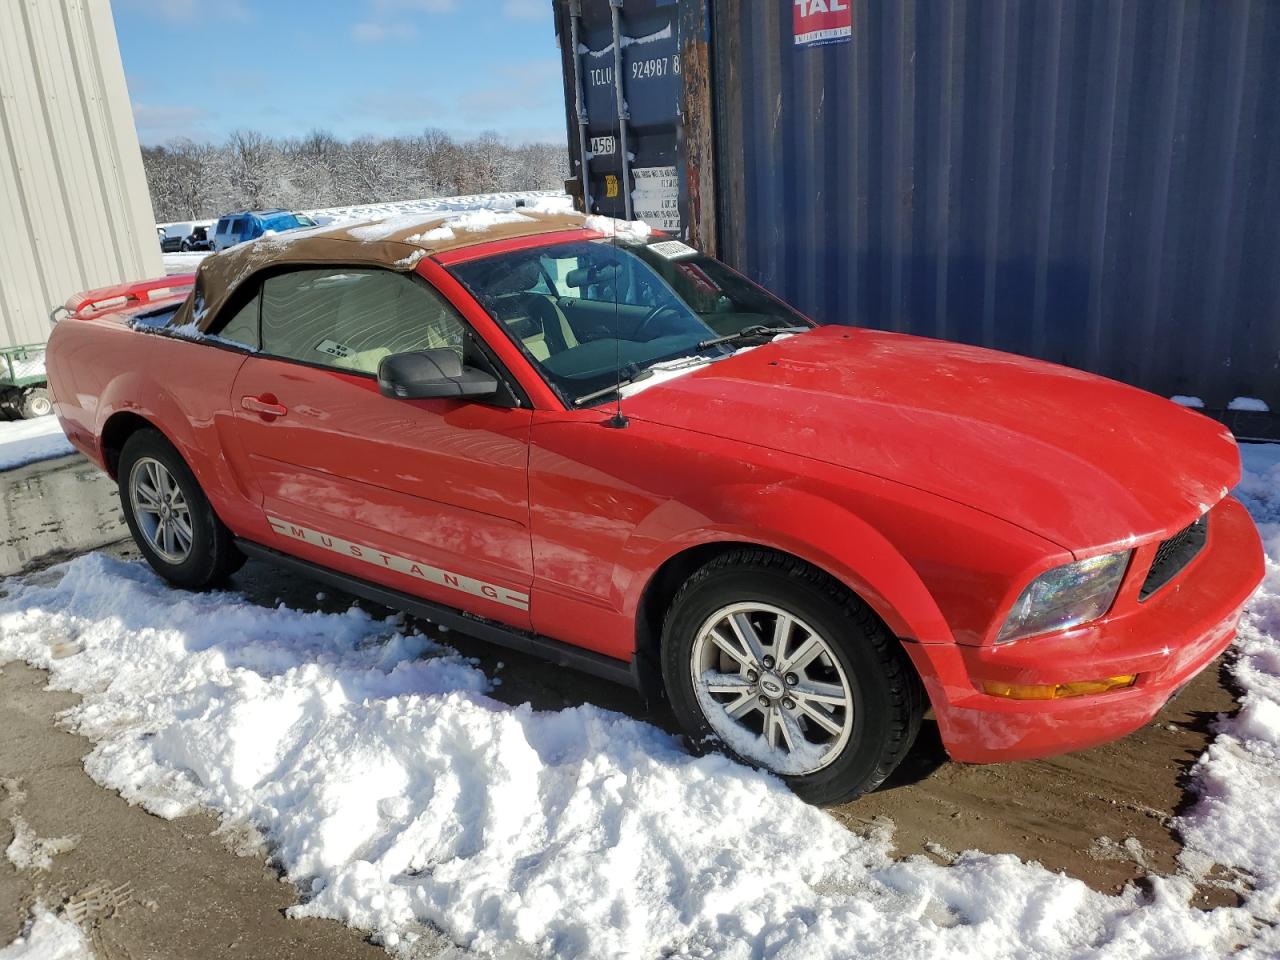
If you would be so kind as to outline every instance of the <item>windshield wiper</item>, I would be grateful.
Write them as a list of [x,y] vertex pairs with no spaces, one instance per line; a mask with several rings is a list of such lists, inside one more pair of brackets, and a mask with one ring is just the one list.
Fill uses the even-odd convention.
[[760,339],[787,333],[798,333],[807,332],[811,327],[791,326],[780,326],[752,325],[735,333],[702,341],[697,346],[699,350],[722,344],[751,339]]
[[574,406],[580,406],[593,400],[619,392],[622,388],[653,376],[653,368],[645,368],[632,376],[620,380],[609,386],[574,399]]

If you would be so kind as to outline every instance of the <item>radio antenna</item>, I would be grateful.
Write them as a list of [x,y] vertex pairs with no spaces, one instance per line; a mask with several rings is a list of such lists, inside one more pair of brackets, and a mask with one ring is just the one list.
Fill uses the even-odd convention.
[[[623,86],[623,49],[620,17],[623,0],[610,0],[613,49],[613,76],[615,92],[615,120],[618,131],[619,189],[622,194],[627,218],[631,217],[631,199],[628,172],[629,167],[627,127],[628,112]],[[618,226],[616,218],[613,224],[611,243],[614,254],[614,274],[612,282],[615,318],[616,378],[616,403],[614,415],[607,424],[610,428],[621,429],[628,427],[629,422],[622,412],[622,400],[623,376],[621,342],[621,325],[619,299],[620,282],[623,274],[618,237]]]

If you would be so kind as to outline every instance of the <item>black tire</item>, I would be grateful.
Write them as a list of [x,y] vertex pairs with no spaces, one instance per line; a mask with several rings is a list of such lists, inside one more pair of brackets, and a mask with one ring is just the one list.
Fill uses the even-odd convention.
[[[132,434],[123,445],[117,472],[119,495],[126,522],[136,544],[156,572],[174,585],[198,591],[220,584],[243,565],[245,558],[235,546],[231,533],[216,515],[194,475],[174,446],[155,429],[143,429]],[[175,564],[162,556],[144,534],[134,508],[129,487],[136,466],[145,458],[159,462],[169,472],[188,504],[192,535],[191,547],[184,560]]]
[[763,766],[736,753],[713,729],[696,697],[690,664],[697,635],[709,618],[734,602],[758,602],[775,606],[803,620],[826,638],[851,686],[856,711],[853,728],[845,745],[827,765],[807,774],[782,777],[799,797],[818,806],[842,803],[877,788],[906,756],[918,731],[926,700],[921,683],[900,643],[871,609],[834,578],[795,558],[759,549],[741,549],[722,554],[698,570],[679,590],[665,618],[662,637],[662,671],[666,690],[677,717],[696,750],[710,744],[753,766]]
[[47,388],[41,387],[31,387],[24,390],[18,402],[17,411],[21,419],[32,419],[50,414],[53,410],[51,396]]

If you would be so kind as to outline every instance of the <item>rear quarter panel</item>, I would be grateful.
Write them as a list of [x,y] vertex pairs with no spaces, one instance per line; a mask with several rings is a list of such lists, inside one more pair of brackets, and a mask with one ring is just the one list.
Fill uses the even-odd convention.
[[88,320],[68,319],[56,325],[48,347],[50,381],[56,413],[71,441],[105,470],[108,466],[102,445],[103,430],[114,415],[128,413],[143,417],[173,443],[195,474],[220,517],[234,531],[246,536],[264,525],[249,493],[241,487],[224,454],[225,444],[233,441],[229,402],[231,385],[246,356],[238,351],[164,335],[136,331],[128,325],[128,315],[111,314]]

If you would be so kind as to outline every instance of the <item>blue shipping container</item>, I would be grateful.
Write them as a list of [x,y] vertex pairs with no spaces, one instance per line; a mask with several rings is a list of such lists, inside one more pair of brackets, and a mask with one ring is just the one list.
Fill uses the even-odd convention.
[[[680,0],[674,50],[688,50],[690,26],[709,25],[710,72],[683,72],[675,102],[665,101],[678,153],[688,131],[690,105],[708,100],[714,120],[715,233],[694,238],[821,321],[865,325],[986,345],[1092,370],[1167,395],[1198,396],[1242,435],[1278,435],[1276,414],[1227,411],[1234,398],[1253,398],[1280,412],[1280,2],[1273,0],[849,0],[851,26],[805,41],[794,0]],[[609,0],[581,0],[582,12],[609,11]],[[682,190],[682,222],[688,235],[691,219]],[[639,0],[621,0],[623,22]],[[663,126],[650,107],[650,130]]]

